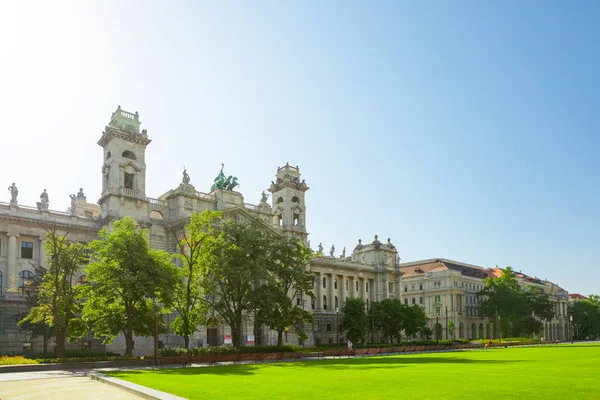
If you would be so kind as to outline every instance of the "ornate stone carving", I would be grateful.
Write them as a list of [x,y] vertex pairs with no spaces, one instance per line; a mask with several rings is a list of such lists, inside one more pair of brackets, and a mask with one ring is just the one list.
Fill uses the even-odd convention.
[[346,258],[346,248],[344,247],[342,251],[342,256],[341,256],[344,261]]
[[332,257],[333,259],[335,251],[335,247],[333,244],[330,249],[330,257]]
[[322,243],[319,243],[318,248],[318,254],[321,255],[323,254],[323,248]]
[[8,189],[11,193],[11,198],[10,203],[11,205],[15,205],[19,202],[17,200],[18,194],[18,190],[14,182],[12,185],[8,187]]

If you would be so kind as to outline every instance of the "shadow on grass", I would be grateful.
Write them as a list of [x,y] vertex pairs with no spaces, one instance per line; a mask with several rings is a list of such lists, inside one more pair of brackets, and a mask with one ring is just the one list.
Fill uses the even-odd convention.
[[330,370],[355,370],[378,369],[403,368],[413,364],[476,364],[480,365],[491,364],[505,364],[519,362],[524,360],[477,360],[458,357],[404,357],[373,357],[333,359],[325,360],[310,360],[295,362],[276,362],[260,364],[231,365],[210,367],[201,367],[166,369],[139,371],[118,371],[108,373],[113,377],[132,376],[153,373],[160,376],[169,375],[253,375],[260,369],[265,367],[284,368],[310,368],[315,369],[322,368]]

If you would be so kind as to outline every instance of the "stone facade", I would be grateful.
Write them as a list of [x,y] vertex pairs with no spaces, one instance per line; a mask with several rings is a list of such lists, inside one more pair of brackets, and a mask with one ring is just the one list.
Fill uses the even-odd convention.
[[[51,225],[61,233],[69,233],[71,240],[92,241],[101,227],[125,216],[133,217],[143,227],[148,228],[150,245],[154,248],[175,252],[175,234],[184,227],[192,213],[207,210],[221,210],[225,217],[241,221],[253,218],[260,220],[276,235],[295,236],[307,242],[305,194],[309,188],[301,176],[299,167],[287,164],[277,169],[275,179],[268,188],[272,199],[264,191],[258,204],[248,204],[240,192],[217,187],[208,193],[197,191],[185,170],[180,184],[157,198],[147,197],[145,151],[151,142],[146,130],[140,130],[139,114],[127,112],[119,107],[113,114],[98,143],[102,148],[102,190],[98,204],[88,203],[82,189],[76,194],[70,194],[71,206],[66,212],[54,211],[49,207],[51,194],[43,192],[37,207],[19,205],[17,184],[10,185],[11,201],[0,205],[0,352],[18,352],[28,335],[15,326],[17,318],[24,310],[22,290],[33,271],[32,265],[45,265],[43,242],[46,229]],[[362,297],[369,303],[387,298],[398,298],[409,304],[418,304],[424,308],[430,318],[432,330],[440,337],[446,338],[446,321],[452,320],[456,325],[455,337],[472,338],[491,338],[494,332],[488,321],[483,321],[475,315],[474,296],[492,270],[443,259],[421,261],[401,264],[396,247],[388,240],[382,243],[376,235],[372,242],[363,244],[360,240],[350,255],[344,249],[337,257],[333,245],[326,255],[321,243],[311,264],[315,277],[314,300],[305,294],[297,303],[314,312],[315,322],[304,327],[310,339],[299,344],[293,332],[286,334],[286,343],[309,346],[337,341],[338,313],[348,297]],[[191,339],[191,345],[222,344],[230,330],[214,319],[211,326],[203,326]],[[276,333],[253,325],[250,319],[244,328],[244,337],[255,335],[256,344],[276,344]],[[543,283],[556,301],[558,311],[565,310],[566,292],[556,286]],[[152,352],[152,338],[135,338],[134,354],[144,355]],[[550,324],[546,338],[564,338],[563,320],[559,318]],[[165,334],[160,337],[163,346],[181,345],[184,339],[172,334]],[[124,339],[119,337],[106,350],[123,352]],[[86,278],[80,274],[77,278],[82,281]]]

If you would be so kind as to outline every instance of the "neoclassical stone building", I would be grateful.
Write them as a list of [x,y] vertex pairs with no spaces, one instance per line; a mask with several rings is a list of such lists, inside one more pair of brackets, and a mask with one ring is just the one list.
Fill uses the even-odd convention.
[[[63,233],[68,232],[71,239],[87,242],[94,239],[101,227],[125,216],[134,217],[140,226],[148,229],[150,246],[175,253],[175,236],[186,224],[191,213],[207,210],[221,210],[225,218],[240,220],[258,219],[276,235],[296,236],[310,244],[306,227],[305,194],[309,188],[301,176],[299,168],[287,164],[277,169],[275,179],[269,186],[270,198],[264,191],[258,204],[247,203],[241,193],[236,190],[236,178],[225,178],[222,168],[210,192],[197,191],[185,170],[181,182],[173,189],[157,197],[147,197],[145,151],[151,142],[145,129],[141,131],[138,113],[126,112],[119,107],[113,114],[98,143],[102,150],[102,191],[97,203],[88,202],[81,188],[77,194],[71,194],[71,207],[65,212],[51,210],[51,196],[44,190],[36,207],[18,204],[18,185],[12,184],[9,188],[11,200],[7,203],[0,202],[0,352],[19,352],[23,342],[30,340],[28,333],[18,328],[15,323],[26,311],[22,293],[34,271],[33,265],[46,265],[43,244],[45,231],[51,226]],[[338,338],[337,326],[339,311],[348,297],[362,297],[369,303],[387,298],[398,298],[408,304],[417,304],[423,307],[430,318],[431,327],[439,338],[447,338],[447,321],[453,321],[456,326],[455,338],[492,338],[495,331],[489,322],[477,317],[475,293],[482,287],[484,278],[499,271],[443,259],[434,259],[401,264],[397,249],[390,240],[382,241],[376,236],[370,243],[359,242],[348,256],[345,247],[338,256],[333,245],[326,256],[321,243],[311,264],[315,277],[314,299],[306,295],[298,299],[298,305],[314,312],[315,322],[303,327],[310,337],[302,345],[333,343]],[[555,285],[523,275],[518,278],[525,284],[540,284],[550,293],[557,306],[557,318],[547,325],[545,335],[549,338],[565,338],[567,293]],[[230,330],[214,319],[214,325],[201,327],[192,339],[192,345],[223,343]],[[256,344],[275,344],[276,334],[263,327],[254,326],[250,317],[244,329],[245,339],[253,336]],[[151,353],[152,339],[136,337],[134,353],[140,355]],[[162,346],[182,345],[183,339],[171,333],[160,337]],[[106,350],[124,351],[124,338],[117,338]],[[291,332],[285,336],[288,343],[297,344],[296,336]],[[80,283],[85,281],[81,272],[77,278]]]

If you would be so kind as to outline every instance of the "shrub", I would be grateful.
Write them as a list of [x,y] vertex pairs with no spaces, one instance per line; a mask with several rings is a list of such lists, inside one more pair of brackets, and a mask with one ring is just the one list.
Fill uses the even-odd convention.
[[0,356],[0,365],[10,365],[31,364],[36,364],[39,362],[38,361],[23,357],[24,356]]

